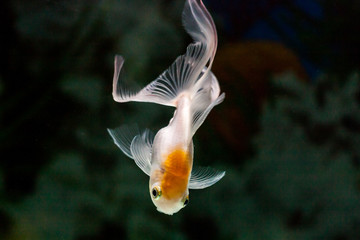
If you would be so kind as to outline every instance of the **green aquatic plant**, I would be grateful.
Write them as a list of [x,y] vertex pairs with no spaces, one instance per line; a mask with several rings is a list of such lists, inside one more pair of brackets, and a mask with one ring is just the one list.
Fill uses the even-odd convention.
[[[105,236],[129,239],[137,239],[147,237],[160,239],[172,236],[177,239],[193,239],[197,236],[207,236],[211,239],[334,239],[340,238],[358,239],[360,235],[357,225],[360,219],[359,197],[359,151],[357,147],[359,139],[359,74],[354,74],[342,82],[325,76],[313,85],[297,81],[292,75],[287,75],[275,80],[273,89],[276,94],[272,95],[265,107],[261,116],[261,129],[254,142],[256,153],[239,172],[229,163],[223,165],[228,173],[222,184],[215,185],[213,189],[193,194],[193,200],[186,210],[173,219],[157,214],[148,200],[149,196],[144,185],[147,181],[145,176],[137,174],[136,166],[126,159],[110,160],[119,156],[116,148],[112,147],[111,140],[95,145],[101,141],[92,131],[79,130],[79,139],[92,135],[94,143],[83,141],[84,147],[98,149],[91,154],[77,150],[64,152],[56,155],[51,164],[42,171],[38,178],[35,193],[20,203],[7,205],[3,210],[10,217],[12,224],[12,231],[7,239],[23,239],[28,236],[38,239],[101,239]],[[203,153],[199,152],[200,161]],[[217,149],[207,149],[211,152]],[[204,228],[199,226],[212,226]],[[99,160],[99,156],[105,157]]]
[[[2,158],[0,166],[0,239],[10,240],[35,239],[90,240],[105,239],[266,239],[359,239],[359,136],[360,128],[359,97],[359,73],[340,79],[329,75],[311,84],[298,82],[291,74],[276,79],[273,87],[276,91],[270,98],[262,113],[259,131],[254,143],[255,155],[240,165],[233,148],[227,146],[210,125],[206,125],[195,139],[196,157],[201,164],[217,163],[216,168],[227,170],[227,177],[211,189],[193,193],[191,202],[185,211],[170,219],[157,213],[149,200],[146,177],[139,174],[136,165],[121,155],[104,129],[141,119],[140,126],[154,125],[154,131],[167,124],[173,110],[165,107],[134,105],[119,107],[110,99],[113,52],[121,52],[127,54],[129,79],[154,79],[184,47],[182,27],[173,18],[181,13],[183,1],[159,1],[151,2],[143,0],[84,2],[46,1],[46,5],[23,1],[5,2],[8,22],[4,21],[10,31],[3,35],[7,43],[4,67],[0,80],[0,113],[2,130],[0,136]],[[342,58],[332,57],[326,58],[341,69],[353,68],[355,63],[346,53],[353,52],[350,44],[342,44],[349,51],[340,51]],[[310,46],[316,52],[322,46],[321,52],[330,54],[323,40],[313,39],[318,43]],[[347,31],[344,24],[333,28]],[[142,19],[133,9],[145,14]],[[337,34],[326,34],[335,39]],[[333,24],[323,23],[331,29]],[[346,21],[353,21],[350,14]],[[238,127],[230,124],[230,129]],[[154,49],[160,50],[158,56]]]
[[287,228],[292,239],[356,239],[360,238],[360,232],[357,227],[360,220],[359,163],[360,152],[358,146],[360,138],[360,108],[359,95],[360,87],[359,74],[351,74],[348,79],[334,79],[329,76],[325,76],[312,86],[295,80],[290,75],[276,81],[274,87],[280,91],[265,108],[261,120],[262,131],[255,141],[257,153],[249,172],[248,189],[255,198],[258,205],[266,214],[274,214],[280,217],[283,227]]

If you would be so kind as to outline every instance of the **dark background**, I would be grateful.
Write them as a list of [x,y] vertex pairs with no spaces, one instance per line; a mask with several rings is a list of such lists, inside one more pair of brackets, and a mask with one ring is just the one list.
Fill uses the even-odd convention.
[[1,29],[0,122],[0,239],[10,240],[21,239],[200,239],[322,239],[341,240],[360,239],[360,173],[360,142],[359,33],[357,20],[360,12],[360,2],[347,0],[242,0],[203,0],[218,27],[219,43],[213,69],[226,96],[225,101],[214,109],[194,137],[195,149],[194,164],[227,171],[225,178],[210,188],[190,191],[190,204],[172,217],[157,212],[150,199],[148,191],[148,177],[114,145],[106,129],[134,122],[155,132],[168,123],[174,109],[153,104],[137,103],[120,104],[113,101],[111,94],[114,54],[121,54],[126,58],[125,67],[126,77],[142,87],[167,68],[178,55],[183,54],[191,40],[181,26],[181,14],[184,2],[179,0],[71,0],[15,0],[0,2]]

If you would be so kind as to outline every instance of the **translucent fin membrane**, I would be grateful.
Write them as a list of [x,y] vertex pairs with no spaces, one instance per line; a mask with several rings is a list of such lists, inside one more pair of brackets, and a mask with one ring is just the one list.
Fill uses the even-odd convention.
[[189,45],[185,54],[177,58],[174,63],[155,80],[149,84],[137,93],[126,88],[118,79],[119,73],[124,61],[121,56],[115,56],[115,72],[113,82],[113,97],[115,101],[122,102],[134,101],[145,102],[151,102],[171,106],[175,106],[177,97],[182,91],[191,90],[193,86],[196,82],[203,66],[199,66],[200,59],[204,54],[205,48],[199,43],[195,43]]
[[148,94],[146,95],[156,96],[165,105],[175,106],[178,97],[180,93],[188,91],[190,95],[194,85],[198,79],[197,77],[200,73],[202,68],[199,64],[200,60],[204,54],[205,49],[202,45],[198,43],[194,43],[189,45],[185,54],[177,58],[173,64],[154,81],[144,88],[141,92]]
[[109,133],[113,139],[115,144],[121,149],[124,154],[130,158],[133,158],[130,148],[132,140],[134,139],[134,137],[140,134],[139,128],[135,125],[130,125],[132,126],[123,126],[113,129],[107,129]]
[[206,48],[206,53],[203,57],[200,64],[205,67],[207,63],[208,64],[205,72],[203,76],[200,80],[200,85],[202,85],[202,80],[207,77],[209,71],[210,71],[217,47],[217,34],[215,25],[211,16],[204,5],[201,0],[190,0],[186,1],[183,13],[182,20],[184,26],[189,35],[192,37],[195,42],[201,42]]
[[153,137],[149,130],[145,130],[143,134],[135,136],[131,144],[130,150],[134,158],[134,160],[136,164],[145,174],[150,175],[151,167],[151,155],[152,143]]
[[113,97],[115,101],[122,102],[134,101],[147,102],[151,102],[171,106],[176,106],[177,98],[182,92],[188,92],[189,96],[193,96],[205,84],[202,82],[208,79],[208,75],[216,51],[217,43],[217,38],[215,26],[210,15],[201,1],[188,0],[185,5],[183,13],[183,23],[187,32],[193,37],[194,43],[189,45],[185,54],[177,58],[174,63],[155,80],[139,91],[133,91],[126,88],[119,79],[119,75],[125,59],[120,56],[115,56],[115,69],[113,83]]
[[219,104],[223,101],[225,97],[225,93],[222,93],[219,97],[208,106],[205,110],[201,111],[197,111],[193,113],[192,128],[192,135],[194,135],[197,130],[205,120],[208,115],[214,106],[218,105]]
[[191,173],[191,175],[189,183],[189,189],[201,189],[206,188],[214,184],[219,181],[223,176],[224,178],[225,173],[224,171],[220,171],[207,167],[194,167]]
[[135,89],[127,86],[123,81],[119,81],[121,80],[120,73],[123,65],[125,61],[123,57],[121,55],[117,55],[115,56],[114,65],[114,69],[113,84],[113,88],[112,95],[114,100],[118,102],[123,102],[134,101],[132,100],[137,93],[141,89],[137,88]]
[[148,175],[150,175],[151,163],[151,152],[154,135],[147,129],[141,134],[137,126],[123,126],[115,129],[108,129],[108,131],[115,143],[123,152],[126,155],[130,158],[134,159],[136,164],[142,171]]

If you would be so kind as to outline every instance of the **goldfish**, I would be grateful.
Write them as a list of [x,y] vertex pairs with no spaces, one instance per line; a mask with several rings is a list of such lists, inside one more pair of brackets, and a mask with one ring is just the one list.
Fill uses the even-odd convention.
[[189,203],[189,189],[201,189],[211,186],[224,177],[226,171],[220,171],[207,167],[193,166],[193,156],[194,150],[193,137],[212,109],[223,101],[225,97],[225,93],[220,94],[220,87],[217,79],[211,70],[217,47],[217,34],[215,25],[211,16],[201,0],[186,0],[182,16],[182,22],[187,33],[192,37],[193,41],[187,48],[185,54],[177,57],[170,67],[157,78],[139,91],[132,91],[125,87],[119,76],[125,59],[119,55],[115,56],[114,66],[113,89],[112,94],[115,101],[120,103],[133,101],[138,102],[148,102],[175,107],[174,115],[167,126],[159,130],[155,136],[147,129],[141,131],[134,127],[124,126],[108,130],[115,144],[121,149],[124,154],[133,159],[139,168],[150,177],[149,184],[149,192],[153,203],[159,212],[171,215],[177,212]]

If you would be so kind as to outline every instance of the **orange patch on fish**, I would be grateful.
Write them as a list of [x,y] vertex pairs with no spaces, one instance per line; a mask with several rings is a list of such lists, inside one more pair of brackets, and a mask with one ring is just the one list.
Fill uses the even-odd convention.
[[187,187],[189,174],[190,174],[190,158],[189,154],[185,151],[181,149],[176,149],[167,156],[163,164],[164,174],[161,183],[161,187],[163,194],[167,199],[171,199],[178,198],[182,197]]

